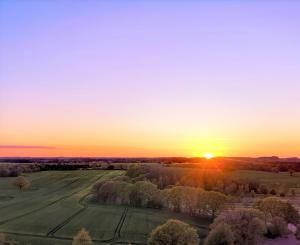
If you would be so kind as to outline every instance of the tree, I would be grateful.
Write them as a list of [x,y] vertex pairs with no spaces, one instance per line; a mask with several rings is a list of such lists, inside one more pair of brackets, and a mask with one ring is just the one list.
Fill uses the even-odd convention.
[[6,236],[2,233],[0,233],[0,245],[4,245],[6,242]]
[[267,195],[269,191],[268,190],[268,189],[266,185],[261,185],[259,188],[260,193],[266,195]]
[[132,187],[129,197],[130,199],[130,204],[134,206],[141,207],[150,207],[154,200],[155,195],[158,191],[157,186],[148,181],[137,181]]
[[165,204],[167,207],[175,212],[181,212],[182,210],[184,199],[184,195],[187,187],[181,186],[175,186],[175,187],[168,189],[163,190],[163,191],[165,195]]
[[106,204],[129,204],[129,197],[131,189],[132,184],[122,181],[114,181],[110,180],[108,181],[104,181],[102,185],[100,182],[97,186],[94,186],[94,192],[96,192],[96,196],[98,200],[99,201]]
[[290,193],[291,191],[291,195],[294,199],[296,196],[296,190],[295,189],[291,189]]
[[268,233],[273,237],[283,236],[288,234],[287,224],[284,218],[276,216],[276,217],[273,218],[268,227]]
[[298,225],[297,227],[296,234],[295,232],[296,239],[300,240],[300,225]]
[[240,208],[238,209],[232,210],[221,214],[215,219],[212,225],[212,229],[216,228],[220,224],[224,223],[228,225],[233,233],[234,237],[234,243],[238,245],[256,245],[260,243],[266,230],[265,222],[263,221],[264,215],[261,211],[251,208]]
[[289,173],[289,174],[291,177],[294,176],[294,171],[295,173],[294,169],[290,169],[292,168],[288,169]]
[[21,190],[28,188],[30,185],[29,179],[28,181],[24,176],[18,176],[18,178],[17,176],[13,182],[13,185]]
[[223,206],[227,200],[227,196],[219,192],[211,191],[203,191],[199,193],[198,206],[200,210],[211,214],[212,218],[214,218],[218,210],[220,210]]
[[178,220],[168,220],[166,223],[157,227],[152,231],[148,240],[148,245],[198,245],[199,243],[199,238],[196,230],[187,224]]
[[143,169],[142,169],[141,165],[133,164],[131,165],[130,165],[126,173],[126,177],[127,176],[131,178],[134,178],[139,176],[139,175],[143,173]]
[[265,220],[268,221],[266,220],[272,221],[273,218],[278,216],[284,218],[284,219],[287,223],[298,224],[299,220],[300,217],[298,212],[290,203],[282,201],[280,198],[276,197],[267,197],[255,203],[254,206],[260,210],[265,214]]
[[238,187],[236,183],[233,182],[231,183],[227,186],[225,188],[225,193],[229,195],[233,195],[238,191]]
[[86,229],[82,228],[73,239],[72,245],[90,245],[92,244],[92,240],[89,233]]
[[1,233],[0,234],[0,245],[15,245],[20,243],[16,241],[8,238],[5,234]]
[[234,235],[230,227],[230,226],[225,223],[220,223],[210,231],[205,241],[204,245],[234,245]]

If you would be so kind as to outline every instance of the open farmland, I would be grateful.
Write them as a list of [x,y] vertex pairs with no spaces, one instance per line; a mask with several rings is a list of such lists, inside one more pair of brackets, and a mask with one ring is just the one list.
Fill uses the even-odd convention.
[[269,185],[267,186],[284,185],[285,187],[294,188],[300,188],[300,173],[298,172],[294,173],[292,177],[291,175],[290,177],[289,172],[280,172],[278,173],[262,171],[246,170],[236,170],[234,171],[227,171],[226,170],[225,175],[232,179],[242,180],[255,181],[262,184]]
[[170,212],[152,209],[132,208],[124,206],[113,206],[99,205],[90,201],[90,190],[92,185],[97,181],[101,179],[109,179],[123,174],[125,172],[116,170],[111,171],[105,170],[79,170],[75,171],[48,171],[26,174],[26,177],[31,181],[31,185],[29,189],[21,191],[12,186],[12,182],[14,178],[0,178],[0,232],[5,233],[24,244],[29,243],[33,245],[44,244],[71,244],[72,237],[77,233],[80,228],[84,227],[90,232],[95,244],[103,244],[126,243],[130,241],[133,243],[145,244],[148,234],[153,228],[171,218],[177,218],[189,223],[198,228],[201,237],[206,236],[208,223],[199,219],[190,218],[184,215],[176,214]]

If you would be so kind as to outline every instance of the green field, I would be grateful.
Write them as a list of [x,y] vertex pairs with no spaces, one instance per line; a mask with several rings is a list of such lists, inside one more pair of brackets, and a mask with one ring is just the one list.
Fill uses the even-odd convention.
[[0,178],[0,232],[5,233],[23,244],[41,245],[66,244],[71,244],[72,237],[77,233],[80,228],[84,227],[90,232],[95,244],[103,244],[128,243],[128,241],[139,244],[145,244],[149,233],[153,228],[171,218],[177,218],[189,223],[197,228],[201,237],[205,236],[207,232],[208,221],[192,218],[186,216],[165,211],[150,209],[140,209],[121,206],[112,206],[100,205],[90,201],[90,190],[92,185],[97,181],[101,179],[108,179],[125,173],[121,171],[93,170],[79,170],[77,171],[51,171],[26,174],[26,176],[31,182],[30,188],[24,191],[20,191],[13,187],[11,183],[14,178]]
[[234,171],[229,171],[225,172],[225,175],[232,179],[249,180],[254,181],[271,186],[276,185],[283,185],[287,187],[294,188],[300,188],[300,173],[294,173],[294,176],[290,176],[288,172],[281,172],[277,173],[261,171],[247,170],[238,170]]

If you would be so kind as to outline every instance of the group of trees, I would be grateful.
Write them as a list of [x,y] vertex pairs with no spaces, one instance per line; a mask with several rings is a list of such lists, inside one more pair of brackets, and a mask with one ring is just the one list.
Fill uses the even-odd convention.
[[179,212],[186,213],[192,216],[207,215],[211,217],[215,217],[216,213],[220,210],[225,203],[227,199],[226,195],[213,191],[206,191],[200,188],[184,186],[174,186],[161,190],[154,184],[148,181],[139,181],[131,183],[129,177],[124,176],[118,177],[112,180],[105,180],[97,183],[93,186],[92,193],[94,194],[94,198],[100,202],[106,204],[129,205],[135,207],[158,208],[167,208],[175,212]]
[[34,164],[0,164],[0,177],[14,177],[18,176],[23,173],[28,173],[40,171],[40,167],[38,165]]
[[260,243],[264,235],[273,237],[282,236],[288,234],[287,224],[291,223],[295,225],[299,224],[299,214],[295,208],[290,204],[276,197],[267,197],[255,203],[254,208],[241,208],[224,212],[216,218],[211,226],[211,230],[206,240],[205,245],[217,245],[222,244],[231,245],[235,244],[240,245],[256,245]]
[[216,243],[216,237],[220,237],[220,234],[223,234],[226,229],[227,234],[228,232],[226,239],[228,239],[226,244],[250,245],[254,245],[258,244],[262,241],[263,237],[267,230],[264,221],[264,216],[262,212],[256,209],[252,208],[240,208],[223,213],[216,218],[213,223],[211,227],[212,229],[206,240],[206,245],[217,245],[219,244],[218,240]]
[[181,186],[197,187],[209,191],[215,191],[234,196],[253,195],[259,194],[268,195],[278,195],[282,196],[289,195],[293,196],[294,190],[278,184],[266,185],[254,180],[240,179],[233,179],[225,175],[222,171],[216,170],[209,170],[169,167],[137,165],[130,165],[126,175],[131,178],[132,181],[147,180],[155,184],[159,189],[163,189],[167,187],[176,185]]
[[288,233],[287,224],[291,224],[298,225],[300,221],[300,216],[298,212],[290,203],[283,201],[279,198],[275,197],[267,197],[255,203],[254,207],[258,209],[264,213],[264,219],[268,229],[269,236],[275,237],[278,236],[282,236]]
[[122,178],[115,178],[114,180],[110,180],[98,182],[93,186],[92,191],[96,200],[102,203],[109,204],[126,205],[130,205],[136,207],[156,207],[155,200],[156,202],[156,195],[158,191],[157,186],[150,182],[144,181],[138,181],[134,183],[127,182]]

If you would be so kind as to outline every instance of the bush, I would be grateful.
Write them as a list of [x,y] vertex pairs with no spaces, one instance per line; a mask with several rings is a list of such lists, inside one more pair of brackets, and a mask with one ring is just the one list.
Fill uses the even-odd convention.
[[77,234],[78,235],[74,236],[72,243],[72,245],[90,245],[92,244],[92,240],[90,236],[88,231],[86,229],[82,228]]
[[148,245],[198,245],[199,243],[199,238],[196,230],[185,223],[178,220],[168,220],[166,223],[157,227],[152,231],[148,240]]
[[210,232],[205,241],[204,245],[234,245],[234,236],[230,226],[225,223],[220,223],[214,227]]

